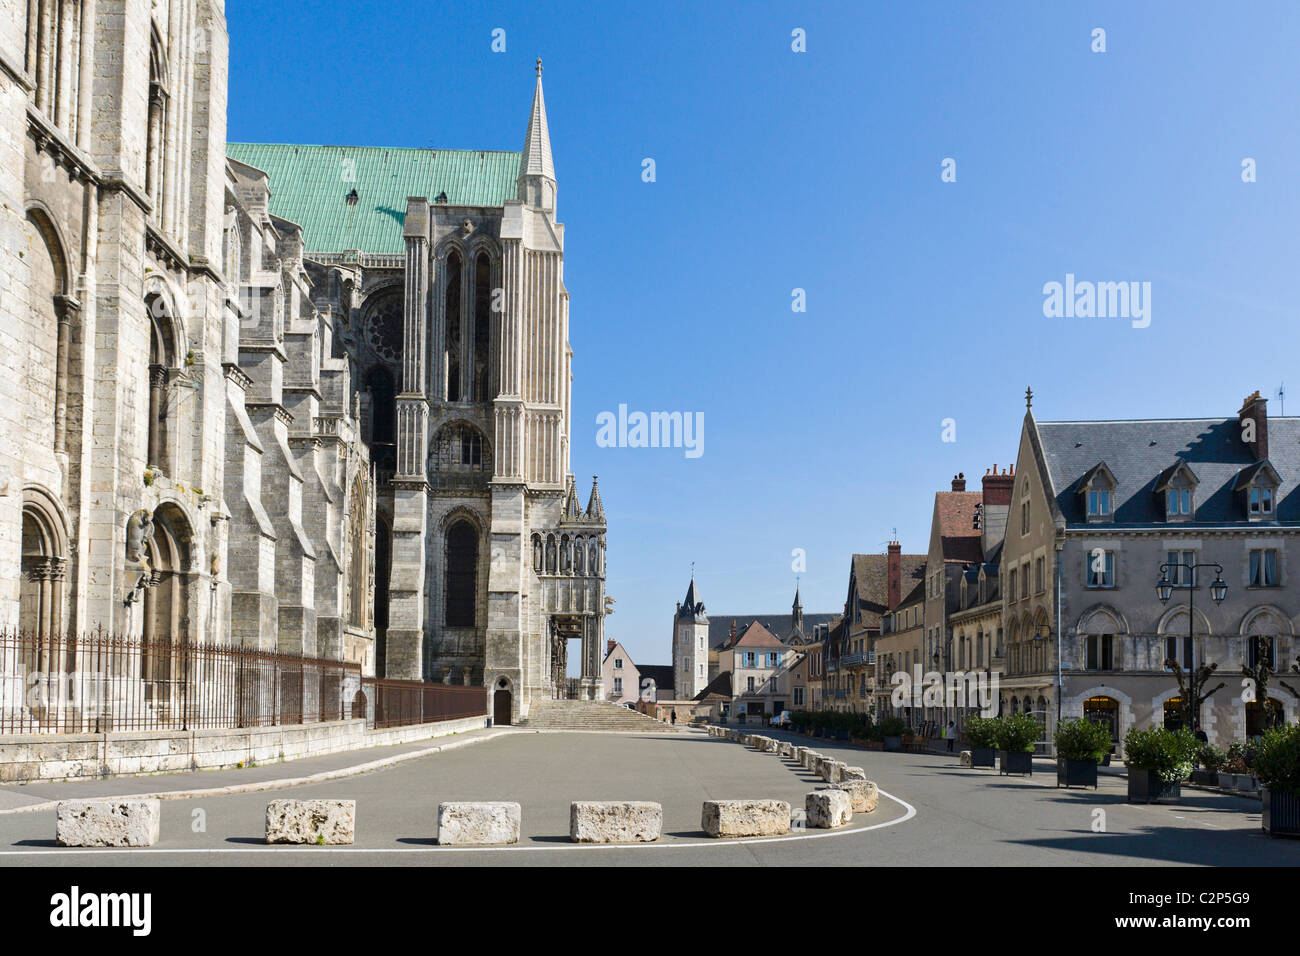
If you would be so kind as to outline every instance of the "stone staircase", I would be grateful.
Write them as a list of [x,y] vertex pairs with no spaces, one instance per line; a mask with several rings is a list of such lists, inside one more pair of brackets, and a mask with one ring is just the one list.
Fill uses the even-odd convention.
[[529,717],[518,726],[535,730],[597,731],[644,733],[679,733],[680,729],[614,703],[605,701],[560,700],[547,699],[533,702]]

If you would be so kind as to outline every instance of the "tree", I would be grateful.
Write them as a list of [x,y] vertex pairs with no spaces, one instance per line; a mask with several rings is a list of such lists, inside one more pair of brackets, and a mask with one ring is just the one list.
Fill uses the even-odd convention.
[[[1261,705],[1264,713],[1264,723],[1265,729],[1280,725],[1283,717],[1280,703],[1269,696],[1268,691],[1269,680],[1275,673],[1268,660],[1268,638],[1256,635],[1249,638],[1253,645],[1255,666],[1251,667],[1243,665],[1241,669],[1243,676],[1251,681],[1255,702]],[[1278,682],[1294,695],[1295,691],[1280,680]]]
[[1178,685],[1183,714],[1184,724],[1189,730],[1194,728],[1203,703],[1226,684],[1222,682],[1209,691],[1205,691],[1205,687],[1217,669],[1217,663],[1203,663],[1186,673],[1177,659],[1167,658],[1164,665],[1174,672]]

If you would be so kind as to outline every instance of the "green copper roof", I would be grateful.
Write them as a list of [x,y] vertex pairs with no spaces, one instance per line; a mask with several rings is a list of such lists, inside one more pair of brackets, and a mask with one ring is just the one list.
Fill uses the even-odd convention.
[[[271,193],[270,213],[302,226],[307,252],[341,252],[348,250],[386,254],[404,252],[403,226],[407,197],[422,196],[432,202],[445,191],[448,204],[497,207],[515,197],[521,154],[516,152],[367,147],[227,143],[227,157],[268,173]],[[349,206],[345,199],[354,187],[359,195],[357,205]]]

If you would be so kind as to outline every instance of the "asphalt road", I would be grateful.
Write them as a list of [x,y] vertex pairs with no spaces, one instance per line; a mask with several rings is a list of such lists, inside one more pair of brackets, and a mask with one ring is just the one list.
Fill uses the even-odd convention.
[[[1186,790],[1180,806],[1127,805],[1123,778],[1102,777],[1100,790],[1057,790],[1054,776],[1002,777],[995,772],[962,770],[954,757],[870,752],[815,742],[819,750],[863,767],[882,790],[879,808],[843,829],[794,831],[786,839],[712,840],[700,831],[701,802],[713,798],[775,797],[802,808],[804,795],[822,783],[790,761],[727,741],[695,735],[639,735],[516,732],[352,777],[288,789],[163,801],[161,839],[153,849],[77,850],[54,845],[54,810],[0,814],[0,865],[321,865],[708,865],[958,865],[1097,866],[1112,865],[1300,865],[1300,841],[1270,839],[1261,833],[1259,801]],[[269,800],[290,797],[348,798],[357,800],[357,840],[353,847],[270,847],[264,844],[265,807]],[[567,842],[570,800],[650,799],[664,806],[664,837],[659,843],[632,847],[579,847]],[[511,848],[454,848],[434,845],[436,804],[446,800],[511,800],[522,805],[522,841]],[[143,792],[154,778],[141,778],[116,792]]]

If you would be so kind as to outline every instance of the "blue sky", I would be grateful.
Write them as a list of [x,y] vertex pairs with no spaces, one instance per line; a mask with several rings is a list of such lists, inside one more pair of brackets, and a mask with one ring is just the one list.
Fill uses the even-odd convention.
[[[1231,416],[1249,391],[1292,386],[1298,412],[1296,261],[1300,5],[1289,3],[652,4],[603,9],[586,4],[309,3],[279,0],[274,4],[231,3],[230,140],[519,150],[540,54],[565,234],[574,364],[573,467],[584,495],[597,472],[609,517],[608,589],[618,605],[606,628],[643,664],[669,661],[670,618],[695,562],[701,594],[712,614],[788,609],[794,585],[791,550],[807,552],[802,588],[808,612],[842,607],[850,553],[882,551],[895,527],[906,551],[926,550],[933,492],[1013,460],[1029,384],[1040,420]],[[1082,280],[1151,282],[1151,326],[1139,329],[1124,319],[1045,318],[1042,286],[1070,273]],[[596,415],[619,407],[704,413],[704,455],[688,459],[681,449],[597,448]],[[956,160],[956,183],[940,181],[943,159]],[[506,53],[491,52],[493,29],[506,30]],[[956,419],[956,442],[941,442],[943,419]],[[807,312],[791,311],[793,289],[806,290]],[[1105,29],[1106,53],[1092,53],[1092,30]],[[1257,182],[1242,183],[1243,159],[1256,161]],[[791,51],[793,29],[806,31],[806,53]],[[655,159],[656,182],[642,182],[644,158]]]

